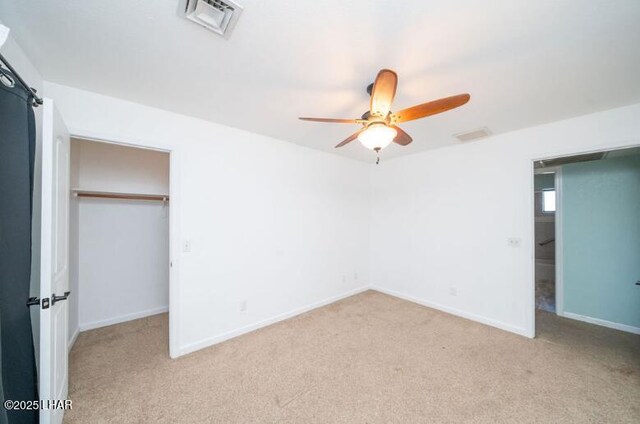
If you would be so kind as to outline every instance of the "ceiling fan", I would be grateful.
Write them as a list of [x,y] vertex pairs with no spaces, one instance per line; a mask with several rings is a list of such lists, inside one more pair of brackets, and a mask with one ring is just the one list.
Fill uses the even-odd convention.
[[300,117],[299,119],[307,121],[334,123],[361,124],[362,128],[335,146],[336,148],[341,147],[357,139],[366,147],[379,154],[380,150],[388,146],[392,141],[400,145],[405,146],[412,142],[412,138],[396,124],[422,118],[444,112],[463,105],[469,101],[470,95],[465,93],[421,104],[395,112],[390,111],[396,92],[398,77],[394,71],[387,69],[381,69],[378,74],[374,83],[367,86],[367,91],[370,95],[370,109],[358,119],[341,119]]

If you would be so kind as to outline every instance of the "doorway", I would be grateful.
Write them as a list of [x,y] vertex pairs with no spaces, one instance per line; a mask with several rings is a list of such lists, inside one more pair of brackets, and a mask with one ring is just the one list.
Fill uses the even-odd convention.
[[160,323],[168,330],[170,263],[169,243],[170,191],[170,152],[119,145],[78,138],[71,138],[70,177],[71,193],[69,211],[70,290],[75,293],[69,304],[69,351],[73,347],[79,334],[112,327],[137,320]]
[[[570,320],[640,335],[640,147],[636,147],[534,161],[535,294],[536,335],[579,326],[584,324],[571,324]],[[587,324],[583,331],[593,331]]]

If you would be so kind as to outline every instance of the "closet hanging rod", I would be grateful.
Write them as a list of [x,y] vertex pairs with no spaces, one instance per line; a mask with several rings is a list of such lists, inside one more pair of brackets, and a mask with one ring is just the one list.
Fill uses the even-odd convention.
[[165,202],[170,200],[168,195],[148,194],[123,193],[109,192],[87,191],[83,190],[73,190],[73,194],[77,197],[92,198],[104,198],[111,199],[134,200],[161,201]]
[[5,67],[13,74],[8,77],[15,77],[25,90],[31,93],[33,100],[33,108],[43,104],[43,100],[36,94],[36,90],[30,87],[15,70],[4,56],[0,53],[0,60]]

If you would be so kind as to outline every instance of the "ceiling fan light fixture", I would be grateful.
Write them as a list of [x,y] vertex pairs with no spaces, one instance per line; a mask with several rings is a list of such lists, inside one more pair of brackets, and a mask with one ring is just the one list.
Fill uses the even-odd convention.
[[363,146],[371,150],[383,149],[389,145],[396,136],[397,132],[395,129],[388,126],[383,123],[374,123],[369,125],[367,129],[360,133],[357,138]]
[[465,93],[435,100],[403,109],[397,112],[391,112],[391,108],[397,89],[398,76],[394,71],[387,69],[381,69],[374,82],[366,89],[370,96],[370,108],[358,119],[347,119],[300,117],[301,120],[318,122],[356,124],[362,124],[363,127],[339,143],[334,147],[339,148],[353,141],[357,138],[363,146],[378,153],[392,142],[402,146],[407,146],[413,141],[412,137],[396,124],[423,118],[441,113],[462,106],[469,101],[470,95]]

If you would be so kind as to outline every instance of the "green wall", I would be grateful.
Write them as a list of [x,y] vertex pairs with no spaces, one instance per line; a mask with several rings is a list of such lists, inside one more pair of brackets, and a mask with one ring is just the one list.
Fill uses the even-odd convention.
[[562,166],[563,261],[564,311],[640,328],[640,286],[634,284],[640,279],[640,155],[629,156]]

